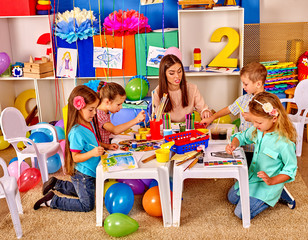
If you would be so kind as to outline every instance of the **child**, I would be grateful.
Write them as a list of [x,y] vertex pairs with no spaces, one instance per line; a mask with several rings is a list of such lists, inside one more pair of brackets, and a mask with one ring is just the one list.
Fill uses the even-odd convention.
[[185,115],[193,112],[195,109],[199,112],[202,119],[210,116],[211,112],[205,102],[196,85],[191,83],[187,83],[182,62],[176,55],[168,54],[161,59],[159,70],[159,85],[154,91],[152,102],[156,108],[159,106],[160,100],[163,96],[164,93],[167,93],[169,100],[166,105],[165,112],[169,112],[171,117],[171,122],[181,122],[185,121]]
[[[276,95],[267,92],[263,92],[256,95],[249,103],[250,118],[254,125],[243,132],[236,133],[233,137],[231,144],[226,146],[226,151],[231,155],[233,150],[239,146],[253,143],[255,147],[252,163],[249,168],[248,174],[249,180],[250,209],[251,219],[270,206],[273,207],[282,195],[284,183],[293,181],[295,177],[297,168],[297,160],[295,152],[296,131],[288,117],[279,99]],[[240,198],[238,188],[238,183],[237,183],[229,190],[228,197],[229,201],[233,204],[237,204],[234,212],[237,217],[242,218]]]
[[[236,99],[236,101],[232,104],[220,110],[212,116],[201,121],[201,123],[205,123],[207,126],[216,119],[231,113],[234,115],[241,113],[240,116],[241,123],[238,131],[244,131],[252,126],[250,115],[248,111],[248,105],[252,98],[256,94],[264,91],[264,85],[267,75],[267,71],[265,67],[261,64],[257,62],[253,62],[248,64],[241,69],[240,74],[243,89],[248,93],[243,95]],[[248,165],[250,165],[251,160],[253,155],[253,145],[248,146],[244,146],[244,149]],[[244,110],[241,112],[239,105]]]
[[113,144],[109,144],[110,142],[109,137],[111,133],[116,135],[121,133],[133,126],[145,120],[145,110],[140,111],[138,115],[132,120],[122,124],[115,126],[110,122],[110,116],[109,112],[114,113],[118,112],[122,109],[122,105],[126,98],[126,93],[123,87],[116,83],[112,82],[108,83],[103,81],[100,81],[97,92],[98,91],[101,102],[97,110],[97,114],[99,133],[99,137],[103,143],[103,147],[110,149],[117,149],[117,145]]
[[[82,85],[74,88],[68,100],[68,109],[67,130],[65,152],[65,169],[67,174],[71,176],[71,181],[63,181],[53,177],[43,184],[43,193],[44,197],[40,199],[35,203],[34,208],[36,210],[43,206],[47,206],[54,209],[58,209],[68,211],[87,212],[93,210],[95,203],[95,188],[96,168],[100,160],[100,156],[104,153],[104,148],[99,145],[96,134],[96,130],[92,122],[96,113],[96,109],[100,102],[100,100],[95,92],[86,86]],[[78,197],[78,199],[67,198],[57,196],[54,192],[49,190],[56,190],[64,194]]]

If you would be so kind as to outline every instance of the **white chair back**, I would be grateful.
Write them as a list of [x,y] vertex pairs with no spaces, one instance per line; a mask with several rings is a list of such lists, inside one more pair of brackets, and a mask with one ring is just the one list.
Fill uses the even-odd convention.
[[302,110],[308,109],[308,79],[300,81],[296,87],[294,94],[294,98],[296,105],[297,103],[298,110],[297,115],[301,114]]

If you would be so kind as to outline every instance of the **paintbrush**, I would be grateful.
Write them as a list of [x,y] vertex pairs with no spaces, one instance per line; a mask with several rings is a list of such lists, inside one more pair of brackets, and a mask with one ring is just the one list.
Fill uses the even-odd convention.
[[201,152],[196,152],[195,154],[180,162],[177,162],[176,164],[177,166],[181,165],[186,162],[192,159],[197,157],[203,153]]
[[242,113],[243,112],[245,111],[243,109],[238,102],[236,101],[237,106],[238,106]]
[[192,137],[191,136],[190,141],[193,141],[204,137],[210,134],[209,133],[208,131],[207,133],[205,133],[202,135],[196,137]]
[[142,163],[146,163],[156,158],[156,154],[153,155],[148,157],[142,160]]
[[198,158],[194,158],[196,159],[190,163],[184,170],[185,172],[187,169],[191,169],[198,161]]

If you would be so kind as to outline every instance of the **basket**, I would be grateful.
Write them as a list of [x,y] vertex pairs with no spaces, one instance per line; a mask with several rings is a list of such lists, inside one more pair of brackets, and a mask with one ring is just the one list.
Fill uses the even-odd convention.
[[171,141],[175,141],[175,144],[170,149],[178,154],[183,154],[190,151],[196,150],[199,145],[204,145],[206,149],[207,146],[208,148],[209,135],[207,135],[201,138],[191,141],[190,139],[193,137],[203,136],[203,133],[197,130],[192,130],[183,132],[166,136],[165,137],[165,141],[167,142]]

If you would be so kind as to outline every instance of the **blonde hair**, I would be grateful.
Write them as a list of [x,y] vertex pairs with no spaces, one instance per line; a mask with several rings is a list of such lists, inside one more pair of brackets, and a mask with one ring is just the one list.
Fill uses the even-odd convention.
[[[261,92],[254,96],[254,98],[250,101],[249,106],[249,111],[254,115],[264,118],[268,119],[272,119],[274,117],[273,116],[263,110],[262,106],[260,103],[264,104],[265,103],[270,103],[273,107],[278,112],[277,121],[275,122],[274,131],[278,132],[278,133],[280,137],[284,137],[289,140],[295,143],[296,142],[296,138],[297,136],[296,131],[292,123],[288,117],[282,104],[277,96],[271,93],[267,92]],[[252,135],[253,140],[254,139],[256,135],[257,131],[258,130],[255,130]]]
[[68,54],[70,62],[71,60],[71,55],[69,51],[66,51],[63,55],[62,61],[63,60],[64,60],[67,54]]
[[267,71],[265,67],[261,64],[258,62],[251,62],[242,68],[240,72],[240,76],[246,75],[247,73],[248,78],[253,82],[262,81],[263,86],[264,85],[267,75]]
[[[79,96],[83,97],[86,105],[94,103],[98,98],[99,101],[99,98],[95,92],[91,89],[88,87],[84,85],[80,85],[80,86],[75,87],[71,93],[68,100],[68,114],[65,141],[66,139],[65,150],[65,169],[67,174],[72,176],[75,172],[75,163],[73,160],[72,155],[70,149],[70,143],[68,139],[68,135],[72,128],[77,124],[78,124],[78,119],[80,116],[79,110],[78,110],[74,107],[73,102],[75,97]],[[96,132],[99,132],[96,130],[98,130],[95,124],[94,125]]]

